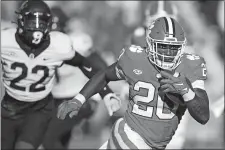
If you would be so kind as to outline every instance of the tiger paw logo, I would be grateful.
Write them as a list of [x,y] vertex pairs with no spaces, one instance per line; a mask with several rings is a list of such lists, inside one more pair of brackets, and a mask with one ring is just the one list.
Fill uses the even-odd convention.
[[143,49],[144,48],[139,47],[141,46],[131,45],[129,49],[131,52],[140,53],[142,53]]
[[137,75],[141,75],[142,74],[142,70],[136,69],[134,69],[133,72]]
[[185,56],[190,60],[196,60],[200,59],[200,56],[194,55],[195,54],[190,54]]

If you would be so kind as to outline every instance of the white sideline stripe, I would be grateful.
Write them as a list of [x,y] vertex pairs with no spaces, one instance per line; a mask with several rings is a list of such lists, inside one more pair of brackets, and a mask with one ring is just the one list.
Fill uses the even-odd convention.
[[119,125],[123,119],[124,118],[120,118],[116,123],[114,133],[118,143],[122,149],[130,149],[124,142],[118,131]]
[[139,149],[153,149],[147,145],[143,139],[139,134],[132,130],[131,129],[125,122],[124,131],[126,134],[129,140]]

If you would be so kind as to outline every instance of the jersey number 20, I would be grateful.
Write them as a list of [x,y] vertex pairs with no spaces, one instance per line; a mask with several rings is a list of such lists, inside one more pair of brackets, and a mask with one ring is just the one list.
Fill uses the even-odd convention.
[[[148,90],[148,93],[146,97],[145,96],[135,95],[133,98],[133,99],[136,103],[135,105],[134,103],[133,108],[132,112],[138,115],[151,118],[153,115],[154,110],[153,112],[154,107],[148,106],[147,106],[146,110],[140,109],[138,103],[137,105],[137,102],[141,102],[142,103],[147,104],[154,100],[155,91],[155,87],[150,83],[143,82],[141,81],[137,81],[139,82],[135,83],[134,88],[135,91],[139,91],[141,87]],[[173,118],[175,114],[171,112],[169,113],[163,113],[163,107],[164,103],[159,95],[158,97],[157,95],[157,99],[156,112],[156,117],[157,115],[159,119],[171,119]]]
[[[16,78],[11,81],[10,86],[11,87],[18,90],[23,91],[27,90],[26,89],[26,87],[23,87],[15,84],[17,83],[21,80],[27,77],[28,72],[28,68],[27,67],[24,63],[15,62],[11,65],[11,69],[15,70],[16,68],[20,68],[22,69],[22,73]],[[36,65],[38,66],[36,66],[32,69],[32,73],[36,74],[39,71],[43,71],[44,73],[43,77],[38,81],[35,83],[31,84],[30,88],[29,86],[29,91],[32,92],[39,92],[45,90],[45,86],[44,86],[37,88],[37,85],[43,83],[49,75],[49,71],[48,67],[44,66]]]

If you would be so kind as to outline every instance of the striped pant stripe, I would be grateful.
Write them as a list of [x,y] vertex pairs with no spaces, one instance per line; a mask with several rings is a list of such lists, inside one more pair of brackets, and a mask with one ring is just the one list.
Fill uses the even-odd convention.
[[153,149],[148,145],[147,145],[143,138],[136,132],[131,129],[127,124],[125,124],[124,128],[124,132],[129,136],[127,136],[130,141],[138,148],[135,149]]
[[151,147],[147,145],[143,138],[136,132],[131,129],[125,122],[121,117],[116,123],[113,129],[113,133],[111,137],[111,139],[112,137],[115,145],[116,143],[116,148],[119,149],[152,149]]
[[120,134],[124,143],[131,149],[138,149],[135,145],[128,137],[127,133],[125,133],[125,124],[124,120],[120,122],[122,123],[119,124],[119,133],[117,134]]
[[110,137],[108,141],[107,148],[108,149],[153,149],[149,146],[148,146],[141,136],[130,128],[125,122],[123,119],[124,118],[120,118],[115,124],[112,129],[112,132]]
[[111,136],[112,140],[114,143],[117,149],[129,149],[127,145],[123,142],[122,138],[118,133],[118,128],[119,124],[122,120],[123,119],[119,119],[114,126],[114,128],[113,128]]
[[107,146],[107,149],[119,149],[118,144],[117,146],[115,145],[113,140],[111,136],[110,138]]

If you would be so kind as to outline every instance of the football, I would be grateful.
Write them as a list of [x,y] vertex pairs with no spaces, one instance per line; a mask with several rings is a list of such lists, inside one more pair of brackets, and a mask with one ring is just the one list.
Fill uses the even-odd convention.
[[[173,102],[183,106],[185,106],[185,103],[182,96],[181,95],[176,93],[172,93],[168,92],[169,93],[163,93],[160,89],[159,87],[159,93],[160,95],[164,95],[165,94],[169,100],[173,101]],[[176,72],[172,71],[167,71],[166,69],[166,73],[167,72],[174,75],[175,77]],[[161,80],[164,78],[162,76],[157,76],[159,83],[160,81]],[[158,75],[160,75],[159,73]]]
[[180,94],[174,93],[165,93],[165,94],[169,99],[175,103],[179,104],[180,105],[185,106],[185,103],[182,96]]

